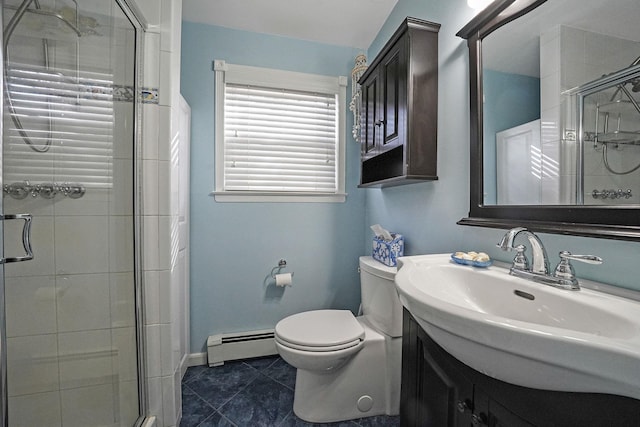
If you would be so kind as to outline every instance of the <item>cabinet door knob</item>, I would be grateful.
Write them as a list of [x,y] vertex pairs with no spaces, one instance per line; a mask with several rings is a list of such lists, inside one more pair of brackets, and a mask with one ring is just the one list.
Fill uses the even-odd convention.
[[472,425],[475,426],[486,426],[485,419],[486,417],[482,413],[480,414],[473,414],[471,417]]
[[457,410],[461,413],[463,413],[468,410],[470,409],[468,405],[465,401],[458,401],[456,405],[457,406]]

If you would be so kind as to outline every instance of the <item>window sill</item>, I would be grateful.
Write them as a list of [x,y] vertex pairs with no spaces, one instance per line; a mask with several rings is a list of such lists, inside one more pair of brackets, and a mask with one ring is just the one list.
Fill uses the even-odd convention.
[[301,193],[279,192],[228,192],[214,191],[208,194],[214,197],[216,202],[246,202],[269,203],[342,203],[346,201],[347,193]]

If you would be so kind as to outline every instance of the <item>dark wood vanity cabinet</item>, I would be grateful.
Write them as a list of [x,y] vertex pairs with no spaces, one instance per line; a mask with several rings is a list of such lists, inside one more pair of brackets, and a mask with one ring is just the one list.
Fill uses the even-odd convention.
[[361,91],[361,187],[398,185],[412,182],[437,179],[437,100],[438,38],[439,24],[408,17],[394,34],[360,79]]
[[427,427],[442,427],[471,426],[474,406],[473,384],[430,347],[434,344],[406,310],[404,312],[403,327],[401,397],[401,426],[406,427],[414,426]]
[[640,400],[604,394],[563,392],[532,389],[511,384],[489,377],[465,365],[449,354],[430,338],[405,309],[403,329],[402,382],[400,414],[402,427],[465,427],[476,426],[509,427],[551,426],[564,427],[584,426],[597,427],[636,427],[640,425]]

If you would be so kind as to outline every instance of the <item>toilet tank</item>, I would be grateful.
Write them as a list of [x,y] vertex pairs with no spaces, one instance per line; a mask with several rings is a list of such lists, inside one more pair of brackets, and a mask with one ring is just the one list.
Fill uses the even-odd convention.
[[399,299],[394,281],[397,268],[387,266],[375,260],[369,256],[359,257],[361,293],[362,313],[377,330],[392,337],[402,337],[402,306]]

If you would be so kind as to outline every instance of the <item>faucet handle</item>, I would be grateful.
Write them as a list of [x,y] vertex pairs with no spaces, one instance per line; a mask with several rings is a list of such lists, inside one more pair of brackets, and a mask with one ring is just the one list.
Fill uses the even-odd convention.
[[566,260],[574,260],[590,264],[598,265],[603,263],[603,258],[593,255],[574,255],[567,251],[561,251],[559,254],[561,261]]
[[602,264],[603,259],[597,256],[591,255],[574,255],[567,251],[562,251],[559,253],[560,261],[556,267],[554,272],[554,276],[557,277],[570,280],[577,284],[577,280],[575,277],[575,272],[573,267],[570,262],[570,260],[574,260],[590,264]]
[[525,254],[526,247],[523,245],[519,245],[514,248],[516,251],[516,255],[513,260],[512,268],[520,270],[529,270],[529,263],[527,258]]

